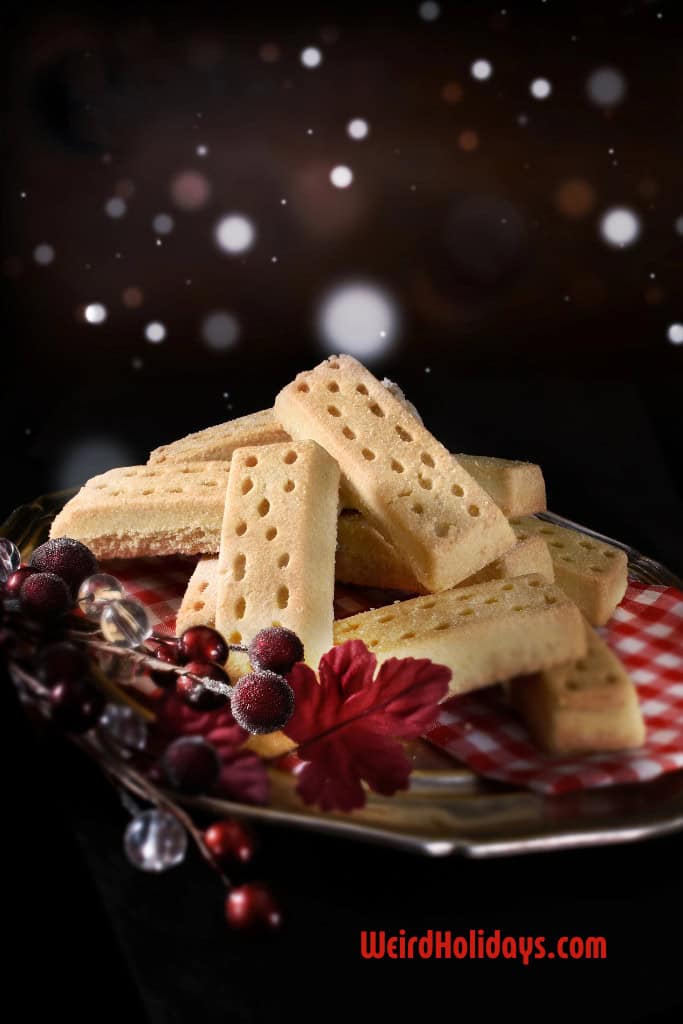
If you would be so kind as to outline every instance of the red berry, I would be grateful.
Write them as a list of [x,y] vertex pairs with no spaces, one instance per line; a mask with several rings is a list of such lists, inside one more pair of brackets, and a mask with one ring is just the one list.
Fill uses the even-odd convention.
[[66,731],[78,734],[89,730],[97,723],[104,706],[104,700],[101,693],[83,681],[58,682],[50,691],[50,701],[52,708],[52,716],[55,723]]
[[11,599],[18,599],[23,582],[37,571],[30,566],[22,565],[9,576],[6,581],[4,587],[4,597]]
[[267,885],[261,882],[250,882],[231,890],[226,898],[225,911],[227,920],[231,927],[241,930],[260,931],[274,931],[280,928],[282,921],[282,910]]
[[20,592],[21,609],[29,616],[40,621],[45,621],[56,618],[66,613],[70,607],[72,602],[69,590],[65,582],[56,574],[48,572],[36,572],[24,580]]
[[38,572],[47,572],[56,574],[64,580],[74,596],[83,580],[98,571],[98,563],[90,550],[80,542],[70,538],[63,537],[48,541],[36,548],[30,560],[30,565]]
[[[158,647],[154,653],[154,657],[161,662],[172,665],[180,665],[180,653],[177,645],[165,644]],[[178,677],[176,673],[162,670],[157,671],[149,667],[148,673],[155,684],[161,688],[168,689],[174,687]]]
[[254,835],[248,827],[239,821],[228,819],[216,822],[204,832],[204,842],[214,858],[220,864],[229,865],[235,863],[245,864],[252,860],[256,846]]
[[201,737],[193,736],[176,739],[167,747],[161,762],[161,769],[166,780],[172,787],[189,794],[194,794],[209,790],[217,780],[220,769],[220,760],[217,752],[213,746]]
[[178,642],[184,660],[189,661],[215,662],[222,665],[228,660],[229,651],[228,646],[221,634],[211,628],[203,626],[194,626],[185,631]]
[[176,676],[176,691],[183,699],[187,705],[195,710],[204,711],[216,710],[225,706],[230,698],[231,691],[228,676],[218,665],[197,661],[193,661],[184,667],[188,673],[219,683],[221,687],[212,688],[204,683],[187,675]]
[[294,709],[294,693],[291,687],[283,677],[270,671],[253,673],[243,676],[231,690],[231,710],[234,718],[244,729],[253,734],[265,734],[282,728],[290,719]]
[[81,680],[88,670],[88,662],[83,650],[71,643],[65,641],[48,645],[42,648],[38,654],[36,667],[38,677],[43,684],[49,687],[59,682],[75,682]]
[[275,672],[286,675],[292,668],[295,663],[303,660],[304,650],[302,642],[293,631],[280,627],[272,627],[261,630],[252,640],[248,648],[249,657],[254,668]]

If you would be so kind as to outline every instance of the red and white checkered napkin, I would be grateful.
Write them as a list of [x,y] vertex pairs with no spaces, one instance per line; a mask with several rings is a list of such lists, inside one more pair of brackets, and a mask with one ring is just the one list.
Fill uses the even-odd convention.
[[531,740],[524,726],[505,703],[500,687],[454,698],[443,705],[438,724],[426,735],[430,742],[455,756],[478,774],[530,788],[545,794],[554,795],[574,790],[649,780],[683,766],[683,594],[671,588],[630,583],[624,599],[602,634],[624,664],[636,684],[647,731],[645,745],[634,751],[566,757],[542,754]]
[[[453,699],[443,704],[438,723],[425,737],[479,774],[551,795],[580,789],[648,780],[683,766],[683,594],[670,588],[630,583],[625,598],[602,634],[627,668],[636,684],[647,729],[645,746],[635,751],[574,757],[555,757],[539,752],[523,725],[504,701],[500,688],[492,688]],[[145,604],[156,631],[174,633],[175,616],[196,560],[189,557],[111,562],[103,568],[119,578],[130,594]],[[341,618],[392,602],[399,595],[337,585],[335,596],[335,616]]]

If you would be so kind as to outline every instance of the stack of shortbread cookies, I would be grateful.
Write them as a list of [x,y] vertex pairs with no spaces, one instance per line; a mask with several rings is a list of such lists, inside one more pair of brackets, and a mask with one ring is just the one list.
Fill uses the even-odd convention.
[[[500,682],[509,684],[509,694],[541,746],[554,753],[612,750],[641,745],[645,733],[634,684],[594,628],[605,624],[626,592],[628,559],[621,550],[535,517],[547,507],[541,467],[503,459],[450,454],[429,432],[396,387],[379,381],[357,360],[341,354],[298,376],[276,398],[274,408],[212,427],[153,451],[147,465],[112,470],[90,480],[55,519],[50,535],[79,538],[101,559],[172,555],[202,555],[189,582],[177,619],[177,633],[197,624],[214,626],[232,643],[248,642],[259,629],[276,624],[294,630],[303,641],[306,660],[313,668],[331,646],[357,637],[381,660],[393,657],[427,657],[452,669],[451,696]],[[334,581],[404,592],[407,599],[335,622],[333,614]],[[247,669],[246,659],[229,659],[232,678]]]

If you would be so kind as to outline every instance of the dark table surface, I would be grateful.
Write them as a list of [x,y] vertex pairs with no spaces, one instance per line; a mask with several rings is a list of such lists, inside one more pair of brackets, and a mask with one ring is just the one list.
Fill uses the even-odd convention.
[[[524,1015],[528,1019],[630,1021],[675,1019],[680,1001],[680,922],[683,909],[683,834],[629,845],[481,861],[455,859],[433,860],[282,828],[263,829],[260,872],[281,893],[289,919],[279,938],[255,940],[229,932],[223,924],[221,887],[198,857],[161,877],[146,877],[126,864],[120,848],[126,817],[116,797],[88,762],[52,738],[35,736],[4,687],[4,928],[9,945],[3,980],[4,999],[18,998],[23,1016],[48,1010],[73,1020],[100,1017],[165,1024],[304,1018],[369,1020],[375,1011],[392,1020]],[[455,449],[531,458],[544,466],[552,509],[628,542],[682,572],[678,410],[673,393],[665,403],[656,400],[651,382],[469,380],[456,387],[430,382],[432,405],[416,380],[415,399],[435,433]],[[525,967],[515,961],[362,961],[359,955],[360,928],[399,930],[498,928],[513,935],[605,935],[609,949],[606,962],[546,961]]]

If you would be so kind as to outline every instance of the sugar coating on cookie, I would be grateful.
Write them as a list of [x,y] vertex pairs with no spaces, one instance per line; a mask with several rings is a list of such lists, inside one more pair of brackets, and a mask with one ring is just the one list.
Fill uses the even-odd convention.
[[580,612],[571,600],[555,585],[548,583],[540,574],[530,574],[513,579],[477,584],[427,596],[422,596],[347,618],[335,624],[335,644],[359,638],[382,661],[392,657],[428,658],[451,668],[450,695],[462,693],[581,657],[586,652],[586,639]]
[[547,542],[553,562],[557,583],[577,604],[592,625],[600,626],[607,622],[624,596],[628,581],[628,561],[626,553],[620,549],[575,530],[564,528],[534,517],[515,517],[510,522],[519,540],[534,536],[540,536]]
[[232,643],[248,643],[260,629],[277,624],[294,630],[304,644],[305,660],[316,669],[320,658],[332,645],[334,574],[338,505],[339,469],[334,459],[315,442],[305,441],[238,449],[233,456],[223,519],[219,561],[216,618],[216,628]]
[[230,463],[223,462],[179,463],[156,466],[134,466],[112,469],[89,480],[65,506],[52,523],[50,537],[72,536],[86,544],[98,558],[106,559],[178,554],[193,555],[217,551]]
[[272,409],[268,409],[236,418],[222,424],[216,425],[194,433],[152,451],[149,458],[149,464],[184,461],[208,461],[230,459],[236,448],[253,445],[263,445],[288,440],[288,435],[276,421]]
[[349,355],[330,358],[312,370],[298,375],[275,399],[276,420],[295,438],[317,440],[339,463],[346,492],[352,503],[398,549],[425,590],[438,591],[450,588],[499,556],[516,541],[503,513],[463,467],[369,371]]

